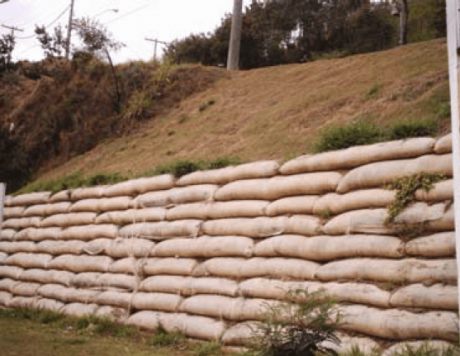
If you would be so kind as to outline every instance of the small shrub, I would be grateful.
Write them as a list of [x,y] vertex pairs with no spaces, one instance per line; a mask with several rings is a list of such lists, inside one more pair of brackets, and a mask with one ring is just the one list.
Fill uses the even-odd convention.
[[342,149],[354,146],[370,144],[382,141],[384,137],[381,130],[376,125],[359,119],[358,121],[343,125],[338,125],[332,126],[324,130],[323,131],[314,149],[317,153],[322,152]]
[[163,328],[159,328],[155,333],[155,335],[149,340],[149,344],[156,347],[180,347],[187,343],[187,339],[182,333],[178,332],[169,333],[165,330]]
[[239,158],[231,157],[218,157],[220,158],[213,159],[206,163],[206,169],[211,169],[209,170],[215,169],[226,168],[224,167],[241,164],[241,160]]
[[202,169],[202,164],[199,162],[195,162],[188,160],[178,160],[178,161],[165,165],[159,166],[154,170],[153,175],[171,174],[177,178],[179,178],[185,175],[201,169]]
[[435,136],[438,130],[438,121],[431,119],[424,120],[411,120],[393,123],[389,128],[389,139],[394,140],[404,139],[412,137],[418,137]]
[[330,210],[332,209],[326,208],[328,209],[321,210],[319,213],[319,214],[323,219],[327,220],[331,218],[333,214],[334,213]]
[[192,352],[193,356],[217,356],[222,354],[221,350],[222,346],[218,341],[212,341],[208,342],[201,342],[196,345]]
[[325,342],[330,342],[339,346],[340,340],[334,335],[338,325],[338,315],[335,311],[335,301],[321,292],[309,293],[305,290],[289,291],[286,300],[275,306],[268,306],[262,324],[254,331],[254,339],[261,356],[292,356],[299,355],[314,356],[319,353],[337,355],[334,350],[324,345]]
[[117,173],[97,173],[99,174],[92,175],[85,179],[85,181],[84,185],[87,186],[92,186],[113,184],[121,182],[127,180],[128,178],[121,175]]
[[375,97],[379,92],[381,88],[381,84],[377,83],[374,83],[368,90],[366,93],[366,98],[369,99]]

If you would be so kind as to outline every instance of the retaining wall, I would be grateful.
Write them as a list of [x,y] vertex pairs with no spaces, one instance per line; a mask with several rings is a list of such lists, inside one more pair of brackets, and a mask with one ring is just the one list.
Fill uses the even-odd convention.
[[[424,138],[396,141],[301,157],[282,164],[274,161],[264,161],[210,171],[195,172],[176,180],[169,175],[137,179],[113,185],[64,191],[54,194],[43,192],[6,197],[3,222],[0,233],[0,305],[7,307],[27,307],[49,309],[77,315],[92,314],[115,317],[127,323],[149,328],[178,329],[190,337],[204,339],[217,338],[230,345],[242,345],[250,335],[249,323],[259,320],[266,304],[278,303],[289,289],[306,288],[311,291],[322,289],[336,297],[340,303],[342,351],[355,343],[365,350],[378,347],[390,354],[404,342],[418,342],[429,339],[441,346],[458,339],[458,308],[452,188],[451,142],[449,135],[439,140]],[[395,198],[395,192],[382,189],[382,185],[395,178],[421,172],[443,173],[446,177],[429,192],[417,191],[417,201],[395,218],[398,225],[424,227],[415,239],[400,236],[395,224],[386,224],[387,207]]]

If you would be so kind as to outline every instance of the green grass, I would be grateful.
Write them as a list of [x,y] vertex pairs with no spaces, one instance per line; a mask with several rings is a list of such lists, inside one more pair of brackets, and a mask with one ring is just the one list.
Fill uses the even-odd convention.
[[187,340],[185,336],[180,332],[176,332],[170,333],[163,329],[159,328],[148,342],[151,345],[157,347],[185,347],[187,344]]

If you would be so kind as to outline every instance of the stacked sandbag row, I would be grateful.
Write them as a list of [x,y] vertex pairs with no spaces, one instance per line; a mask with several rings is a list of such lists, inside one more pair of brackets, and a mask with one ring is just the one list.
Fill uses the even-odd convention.
[[[0,240],[0,304],[13,307],[45,300],[56,301],[63,312],[96,312],[116,315],[135,325],[154,328],[160,326],[168,330],[179,330],[194,338],[220,338],[228,344],[243,344],[250,335],[250,325],[260,319],[265,306],[278,303],[289,289],[323,290],[338,297],[343,324],[341,330],[364,337],[343,337],[349,347],[355,342],[367,349],[377,344],[366,336],[396,340],[422,339],[454,340],[458,330],[456,273],[453,224],[451,166],[447,138],[438,140],[423,138],[392,142],[297,158],[280,166],[275,162],[267,161],[190,174],[175,181],[170,175],[133,180],[110,186],[78,189],[56,193],[36,193],[7,198]],[[395,192],[383,189],[381,185],[394,178],[424,171],[445,174],[446,179],[438,183],[431,192],[416,192],[417,203],[402,212],[396,219],[397,225],[387,224],[387,207],[395,198]],[[398,236],[400,226],[423,226],[423,234],[409,241]],[[60,273],[66,273],[67,277],[56,277]]]

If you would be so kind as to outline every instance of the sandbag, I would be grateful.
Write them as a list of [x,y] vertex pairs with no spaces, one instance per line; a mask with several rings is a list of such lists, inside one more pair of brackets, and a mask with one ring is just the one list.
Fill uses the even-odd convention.
[[155,248],[155,256],[164,257],[228,257],[232,256],[251,257],[254,243],[252,239],[240,236],[224,236],[216,237],[202,236],[195,239],[182,239],[182,238],[163,241],[157,244]]
[[9,265],[18,266],[24,268],[40,268],[44,269],[48,267],[53,257],[48,254],[28,253],[24,253],[20,252],[10,256],[6,259],[5,264]]
[[51,270],[33,269],[29,269],[21,272],[20,278],[22,281],[26,281],[39,283],[44,284],[60,284],[66,286],[71,286],[75,278],[75,274],[70,272],[64,271]]
[[396,193],[393,191],[382,189],[367,189],[365,190],[359,190],[344,194],[330,193],[319,198],[315,203],[313,209],[314,214],[320,215],[325,213],[338,214],[352,210],[386,207],[395,200]]
[[58,192],[53,195],[49,198],[49,202],[51,203],[62,202],[66,202],[70,200],[71,198],[71,191],[69,190],[65,190]]
[[310,280],[314,279],[315,273],[319,265],[313,262],[296,259],[278,258],[252,258],[248,260],[241,258],[212,258],[198,265],[193,272],[193,276],[210,276],[227,277],[239,279],[259,277],[288,278],[305,280]]
[[287,226],[286,227],[285,232],[289,234],[298,234],[308,236],[312,236],[317,235],[320,230],[320,220],[318,217],[305,215],[295,215],[288,218]]
[[455,216],[454,205],[452,204],[440,219],[431,221],[424,225],[427,231],[451,231],[455,229]]
[[121,259],[113,262],[109,267],[108,272],[114,273],[118,273],[138,275],[143,272],[143,266],[146,262],[144,259],[138,260],[132,257]]
[[28,206],[48,203],[51,195],[51,192],[36,192],[32,193],[29,193],[16,196],[14,196],[9,204],[9,206]]
[[453,200],[453,179],[449,179],[435,183],[434,182],[434,187],[428,191],[421,189],[417,190],[415,194],[416,199],[421,200],[428,201],[432,201]]
[[437,284],[428,287],[422,284],[413,284],[399,289],[392,294],[390,301],[391,307],[399,307],[420,308],[458,310],[458,291],[456,286],[452,286]]
[[81,288],[90,288],[99,287],[99,283],[98,280],[102,274],[97,272],[83,272],[85,273],[80,273],[76,274],[73,281],[73,285],[76,287]]
[[398,258],[404,256],[404,245],[401,240],[395,237],[372,235],[350,235],[331,237],[333,236],[317,236],[309,238],[297,235],[282,235],[261,241],[254,247],[254,255],[260,257],[274,257],[278,256],[303,258],[304,259],[318,261],[327,261],[341,258],[360,257],[379,257]]
[[40,310],[44,310],[56,312],[59,312],[61,308],[63,308],[65,304],[61,302],[51,299],[43,298],[39,298],[35,304],[35,308]]
[[84,246],[82,250],[83,253],[93,256],[105,253],[108,246],[111,244],[112,240],[110,239],[100,238],[102,239],[97,239],[87,242]]
[[269,305],[275,305],[276,301],[261,299],[255,299],[233,298],[223,296],[211,295],[198,295],[187,298],[183,301],[180,307],[180,311],[189,313],[233,320],[256,320],[261,318],[263,313],[267,311]]
[[85,225],[94,224],[97,214],[93,212],[83,212],[81,213],[57,214],[48,217],[42,220],[40,224],[41,227],[51,227],[53,226],[64,227],[81,225]]
[[12,291],[15,286],[16,285],[22,283],[18,281],[8,278],[4,278],[0,279],[0,291],[12,293]]
[[111,257],[103,256],[86,256],[62,255],[55,258],[50,262],[48,264],[48,268],[63,270],[67,270],[73,272],[107,272],[112,261]]
[[7,258],[8,258],[8,254],[3,252],[0,252],[0,264],[4,264]]
[[10,241],[14,240],[16,233],[16,231],[12,229],[3,228],[1,229],[0,230],[0,240],[5,241]]
[[175,314],[163,313],[161,319],[161,325],[166,331],[171,332],[178,331],[189,337],[193,338],[209,340],[213,339],[216,340],[220,339],[226,328],[226,324],[222,321],[200,316],[192,316],[185,314]]
[[74,288],[70,288],[69,291],[69,298],[70,302],[89,304],[91,303],[95,303],[98,296],[100,292],[96,290],[80,289]]
[[1,251],[8,254],[13,254],[19,252],[34,252],[38,251],[37,246],[34,242],[28,241],[13,241],[15,242],[7,241],[0,241],[0,251]]
[[450,132],[449,134],[444,136],[437,140],[434,150],[437,154],[443,154],[452,152],[452,135]]
[[238,217],[256,217],[264,215],[265,209],[269,204],[267,201],[259,200],[239,200],[241,201],[218,202],[196,203],[179,205],[172,208],[167,211],[167,220],[194,219],[199,219],[203,220],[210,219],[231,218]]
[[165,311],[176,311],[183,299],[183,298],[176,294],[156,293],[147,293],[139,292],[134,295],[132,301],[133,307],[139,310],[143,310],[147,309]]
[[119,225],[131,224],[139,222],[152,222],[165,220],[166,214],[166,210],[163,208],[146,208],[142,209],[131,209],[123,211],[113,211],[104,213],[100,215],[96,218],[96,223],[99,224],[111,223]]
[[433,152],[433,148],[436,142],[433,138],[413,138],[413,139],[385,142],[362,146],[356,146],[341,150],[321,153],[314,155],[308,155],[299,157],[285,163],[280,169],[281,174],[293,174],[316,171],[323,171],[348,168],[365,165],[371,162],[416,157]]
[[428,236],[418,238],[407,242],[405,248],[406,254],[410,256],[435,257],[454,257],[456,248],[455,245],[455,232],[442,232],[444,233],[439,233]]
[[10,278],[16,280],[18,280],[19,279],[22,272],[23,272],[23,268],[22,268],[15,266],[10,266],[0,265],[0,277],[6,278]]
[[130,290],[136,290],[138,283],[137,277],[131,275],[119,274],[106,273],[99,276],[96,283],[99,286],[103,288],[118,288]]
[[250,199],[273,200],[288,196],[305,195],[315,195],[328,192],[335,190],[342,176],[339,172],[322,172],[320,173],[313,173],[289,176],[281,176],[265,179],[252,179],[233,182],[224,186],[217,191],[214,196],[214,200],[227,200]]
[[422,223],[439,220],[443,217],[446,209],[446,203],[439,203],[432,205],[428,205],[425,203],[420,202],[416,202],[403,210],[395,217],[394,222],[399,223],[413,224]]
[[336,335],[340,340],[340,344],[338,345],[330,341],[324,341],[321,346],[330,348],[335,351],[340,355],[355,353],[357,353],[353,350],[359,350],[359,353],[364,355],[379,354],[381,349],[379,343],[372,339],[365,337],[351,337],[347,335],[340,333],[336,333]]
[[37,297],[25,297],[15,296],[17,297],[12,297],[9,302],[8,305],[9,308],[19,308],[34,309],[37,301]]
[[71,202],[62,202],[60,203],[38,205],[30,206],[24,211],[23,216],[47,216],[56,214],[60,214],[67,213],[71,205]]
[[79,317],[83,317],[83,316],[95,314],[98,308],[98,304],[89,304],[75,303],[71,303],[73,304],[68,304],[63,307],[60,311],[65,314],[71,315]]
[[142,329],[146,329],[153,330],[157,329],[160,325],[160,318],[162,313],[151,311],[140,311],[130,316],[127,320],[125,324],[138,327]]
[[180,220],[180,221],[149,223],[138,223],[125,226],[120,229],[119,235],[124,238],[130,238],[134,237],[141,238],[146,238],[154,240],[160,240],[179,237],[196,237],[199,233],[202,222],[199,220]]
[[190,275],[194,269],[198,264],[197,260],[188,258],[149,258],[146,263],[143,267],[143,272],[147,275],[157,275],[161,274],[174,275]]
[[394,231],[394,227],[386,223],[388,216],[388,211],[385,209],[362,209],[344,213],[334,217],[325,224],[323,228],[323,232],[328,235],[345,235],[353,233],[376,234],[392,234]]
[[200,294],[211,294],[224,295],[228,296],[235,297],[239,294],[238,284],[234,281],[228,279],[220,278],[214,278],[190,278],[189,281],[188,291],[189,291],[191,295]]
[[98,211],[102,212],[113,211],[126,210],[130,208],[131,207],[132,197],[122,196],[120,197],[99,199],[98,202]]
[[99,211],[99,200],[101,199],[82,199],[84,200],[79,200],[72,205],[69,210],[69,212],[73,213],[84,212],[91,212],[98,213]]
[[279,164],[275,161],[259,161],[235,166],[231,166],[219,169],[202,171],[197,171],[184,176],[175,183],[180,186],[202,184],[224,184],[232,181],[245,179],[262,178],[274,176],[278,173]]
[[100,198],[104,196],[105,186],[96,186],[92,187],[89,187],[79,188],[71,190],[70,197],[72,201],[77,201],[87,199],[96,199]]
[[62,229],[61,238],[65,240],[91,240],[99,238],[110,238],[115,239],[118,235],[118,227],[115,225],[103,224],[105,225],[96,225],[76,226],[67,228],[63,230]]
[[441,351],[443,355],[445,349],[446,350],[452,348],[453,345],[447,341],[435,340],[429,339],[431,340],[408,341],[397,343],[386,349],[382,354],[382,356],[394,356],[404,354],[407,352],[407,347],[411,348],[414,352],[420,348],[429,350],[434,349]]
[[314,205],[317,200],[318,200],[319,196],[315,195],[308,195],[306,196],[299,196],[283,198],[270,203],[266,209],[266,213],[268,216],[272,216],[294,214],[312,214]]
[[29,228],[22,230],[16,234],[15,238],[19,241],[19,240],[34,241],[38,242],[46,240],[56,240],[61,238],[62,230],[58,227],[53,227],[49,228]]
[[127,320],[129,316],[129,312],[127,309],[109,306],[103,306],[99,307],[95,314],[98,317],[103,318],[107,318],[111,320],[119,322],[123,322]]
[[343,306],[339,307],[339,312],[341,316],[341,324],[343,329],[351,331],[358,332],[377,337],[400,340],[431,338],[436,338],[454,341],[458,340],[458,318],[455,312],[431,312],[420,314],[416,314],[401,310],[392,309],[388,310],[383,310],[362,306]]
[[174,204],[180,204],[204,201],[209,201],[213,196],[218,187],[215,185],[197,185],[188,187],[175,188],[167,190],[148,193],[140,195],[133,201],[133,206],[142,208],[153,207],[168,206]]
[[232,326],[227,329],[222,337],[222,342],[226,345],[251,346],[253,343],[253,338],[257,335],[258,329],[261,325],[257,322],[252,321],[250,322],[244,322],[236,324]]
[[363,279],[381,281],[396,281],[412,283],[427,282],[455,282],[457,277],[456,265],[453,259],[426,260],[408,259],[396,261],[380,259],[375,259],[359,258],[361,259],[344,260],[335,262],[331,262],[318,268],[316,272],[316,276],[319,280],[328,281],[347,279]]
[[105,248],[105,253],[109,256],[113,258],[117,258],[134,257],[141,258],[151,256],[153,256],[155,243],[149,240],[143,239],[131,238],[129,239],[120,239],[112,240]]
[[284,281],[275,279],[257,278],[250,278],[239,283],[239,287],[241,295],[248,298],[280,299],[285,299],[289,291],[293,291],[301,289],[311,291],[309,292],[317,291],[323,284],[316,282]]
[[222,236],[235,235],[246,236],[256,238],[262,238],[270,236],[275,236],[283,233],[287,228],[289,221],[288,217],[277,217],[273,218],[263,217],[257,218],[223,219],[207,221],[203,223],[202,228],[203,233],[214,236]]
[[134,294],[130,293],[122,292],[108,291],[99,293],[96,297],[95,302],[101,305],[110,305],[123,308],[129,308],[131,304],[131,300]]
[[72,254],[77,255],[81,253],[86,245],[86,242],[77,240],[59,241],[49,240],[45,240],[36,244],[36,251],[38,252],[47,253],[53,255]]
[[424,172],[427,173],[439,173],[451,177],[452,175],[452,154],[446,154],[444,155],[428,155],[413,159],[378,162],[365,165],[354,169],[346,174],[340,182],[337,188],[337,192],[342,194],[351,190],[376,187],[389,182],[396,178],[402,177]]
[[14,295],[18,295],[27,297],[31,297],[36,296],[38,290],[41,286],[41,284],[36,283],[20,282],[22,283],[18,283],[13,286],[10,292]]
[[110,186],[106,187],[104,191],[104,195],[108,197],[125,195],[128,196],[132,196],[146,192],[167,189],[172,188],[174,184],[174,176],[167,174],[153,177],[145,177],[131,180],[123,182]]
[[146,292],[174,293],[183,295],[186,294],[190,294],[190,277],[180,276],[159,275],[146,278],[140,283],[139,287],[139,291]]
[[0,291],[0,306],[7,307],[8,307],[10,302],[12,298],[12,295],[10,293],[6,292]]
[[16,218],[5,220],[1,225],[1,229],[11,229],[18,230],[33,227],[37,228],[40,227],[41,218],[39,217],[26,217],[22,218]]
[[53,284],[47,284],[38,288],[37,293],[39,295],[42,297],[61,301],[62,302],[67,303],[71,301],[71,297],[73,289],[71,288],[67,288],[61,285]]
[[23,212],[25,211],[25,207],[19,206],[17,207],[5,207],[3,211],[3,219],[7,220],[8,219],[15,218],[19,218],[23,216]]

